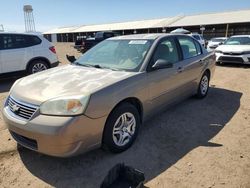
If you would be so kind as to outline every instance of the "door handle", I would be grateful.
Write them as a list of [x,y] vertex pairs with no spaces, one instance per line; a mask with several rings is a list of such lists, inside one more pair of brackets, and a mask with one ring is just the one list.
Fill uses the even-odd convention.
[[182,71],[184,70],[183,67],[178,67],[177,70],[178,73],[184,72]]

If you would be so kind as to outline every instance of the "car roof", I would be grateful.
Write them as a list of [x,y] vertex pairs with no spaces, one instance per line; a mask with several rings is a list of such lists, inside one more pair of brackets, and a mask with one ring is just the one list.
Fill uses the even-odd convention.
[[107,39],[108,40],[128,40],[141,39],[150,40],[154,40],[161,37],[170,36],[189,36],[185,34],[177,34],[161,33],[151,33],[149,34],[136,34],[128,35],[118,36]]

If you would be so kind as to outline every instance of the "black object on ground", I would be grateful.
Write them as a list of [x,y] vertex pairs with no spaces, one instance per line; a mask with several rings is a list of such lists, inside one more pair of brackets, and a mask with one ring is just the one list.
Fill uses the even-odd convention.
[[139,171],[139,170],[132,168],[134,167],[127,166],[122,163],[120,163],[116,165],[111,169],[109,170],[108,174],[103,181],[100,187],[103,188],[141,188],[143,187],[143,183],[145,179],[144,173]]

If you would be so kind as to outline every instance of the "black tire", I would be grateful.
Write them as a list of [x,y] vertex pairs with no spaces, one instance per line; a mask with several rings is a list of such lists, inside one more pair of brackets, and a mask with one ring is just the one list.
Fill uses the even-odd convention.
[[[49,68],[48,63],[42,60],[35,60],[33,61],[29,64],[29,65],[27,70],[28,74],[33,74],[41,71],[46,70]],[[34,71],[35,67],[40,67],[40,70],[36,71],[36,72]]]
[[[104,149],[108,149],[110,151],[116,153],[122,152],[126,150],[132,145],[136,138],[138,134],[139,129],[141,122],[139,113],[136,107],[133,105],[129,103],[123,103],[114,109],[109,116],[105,125],[103,136],[103,143],[102,145]],[[135,120],[135,125],[134,134],[130,137],[125,145],[121,146],[117,145],[113,137],[113,132],[115,125],[116,121],[122,116],[120,115],[124,115],[126,113],[131,114],[134,116],[130,119],[132,120],[132,119]]]
[[[209,73],[206,71],[202,76],[200,81],[199,84],[197,91],[197,95],[196,93],[197,98],[203,99],[202,98],[206,97],[209,90],[209,86],[210,78]],[[207,88],[205,92],[203,85],[204,87],[203,82],[205,80],[207,80]]]

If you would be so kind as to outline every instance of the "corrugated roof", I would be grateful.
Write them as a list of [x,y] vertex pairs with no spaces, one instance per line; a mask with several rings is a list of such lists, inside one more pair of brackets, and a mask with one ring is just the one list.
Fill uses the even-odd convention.
[[228,12],[214,13],[202,14],[186,16],[179,20],[169,25],[169,27],[181,27],[186,26],[205,25],[225,24],[230,23],[239,23],[250,22],[250,10],[240,10],[238,11],[232,11]]
[[79,28],[79,26],[73,26],[71,27],[62,27],[53,29],[43,33],[44,34],[51,34],[64,33],[68,33],[75,32],[73,31]]
[[46,32],[44,34],[64,33],[72,33],[87,32],[106,31],[112,30],[110,31],[121,30],[139,29],[154,28],[159,27],[163,27],[167,26],[175,21],[180,18],[182,17],[178,16],[175,16],[177,17],[173,17],[158,19],[145,20],[137,21],[123,22],[106,24],[90,25],[81,26],[75,27],[70,27],[54,29]]
[[67,33],[93,32],[100,31],[107,31],[124,30],[141,29],[154,28],[175,27],[179,27],[199,25],[211,25],[218,24],[235,23],[239,23],[250,22],[250,9],[246,10],[232,11],[228,12],[214,13],[202,14],[186,16],[178,16],[159,19],[154,19],[137,21],[123,22],[106,24],[88,25],[82,26],[66,27],[54,29],[43,33],[44,34]]

